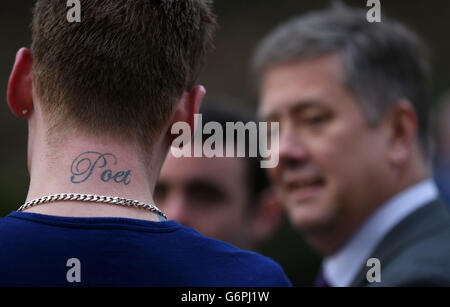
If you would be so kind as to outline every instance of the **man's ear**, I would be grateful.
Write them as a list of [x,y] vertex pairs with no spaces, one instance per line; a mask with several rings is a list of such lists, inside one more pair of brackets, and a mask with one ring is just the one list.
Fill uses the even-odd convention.
[[17,53],[15,62],[9,81],[7,95],[8,104],[13,113],[19,117],[28,119],[33,109],[32,82],[32,69],[33,59],[30,50],[26,48],[21,48]]
[[251,217],[251,230],[252,242],[257,245],[271,238],[274,234],[278,227],[281,220],[283,210],[282,206],[276,197],[274,192],[270,188],[263,192],[259,200],[260,204],[259,203],[256,210]]
[[194,134],[194,130],[195,124],[194,115],[199,113],[200,106],[206,93],[206,89],[200,85],[195,87],[190,91],[185,91],[179,101],[176,107],[168,133],[169,135],[170,145],[173,141],[178,136],[171,134],[171,129],[172,125],[178,122],[184,122],[188,124],[190,128],[192,136]]
[[386,119],[389,138],[388,141],[388,149],[387,156],[389,163],[396,165],[401,165],[409,158],[417,145],[418,137],[418,120],[416,112],[414,108],[410,102],[406,100],[401,100],[390,110]]

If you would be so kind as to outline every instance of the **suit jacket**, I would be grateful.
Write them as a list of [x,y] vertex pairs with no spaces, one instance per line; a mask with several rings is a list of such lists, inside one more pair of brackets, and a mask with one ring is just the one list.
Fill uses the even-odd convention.
[[441,201],[437,200],[426,205],[415,211],[405,218],[384,237],[372,253],[370,258],[379,258],[381,265],[381,282],[368,283],[366,275],[370,267],[363,266],[351,285],[356,286],[450,286],[450,213],[448,209]]

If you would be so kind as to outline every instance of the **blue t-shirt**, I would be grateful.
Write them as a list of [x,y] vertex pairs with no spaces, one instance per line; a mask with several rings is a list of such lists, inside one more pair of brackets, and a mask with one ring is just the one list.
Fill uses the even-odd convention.
[[9,286],[224,286],[228,287],[237,286],[292,286],[279,264],[268,258],[253,252],[240,250],[227,243],[203,236],[191,228],[185,227],[174,221],[156,222],[124,218],[80,218],[51,216],[33,213],[13,212],[6,217],[0,219],[0,286]]

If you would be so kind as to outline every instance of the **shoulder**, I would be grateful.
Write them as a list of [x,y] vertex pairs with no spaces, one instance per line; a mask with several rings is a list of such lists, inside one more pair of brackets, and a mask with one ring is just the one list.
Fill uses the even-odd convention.
[[270,258],[262,255],[256,252],[240,249],[228,243],[218,240],[206,237],[200,234],[196,231],[188,227],[184,227],[180,230],[184,232],[183,236],[189,236],[191,242],[196,248],[197,253],[209,258],[202,263],[205,268],[211,263],[217,273],[224,272],[230,277],[242,278],[243,285],[264,286],[292,286],[281,266],[276,262]]
[[[257,253],[241,250],[227,243],[203,236],[193,229],[171,221],[162,223],[116,219],[99,219],[87,220],[31,215],[24,216],[20,219],[8,218],[0,222],[0,259],[2,263],[27,263],[31,269],[46,271],[61,259],[66,259],[76,253],[84,259],[84,265],[110,270],[101,259],[109,257],[112,249],[134,261],[123,263],[124,256],[110,259],[125,269],[121,273],[124,279],[136,279],[134,275],[138,272],[141,280],[145,280],[147,284],[190,286],[287,286],[291,285],[279,264],[272,260]],[[34,256],[32,263],[26,258],[31,252]],[[101,276],[91,276],[91,280],[103,280]],[[154,270],[165,272],[161,275],[154,274]],[[47,266],[37,265],[39,263],[47,263]],[[34,219],[26,222],[25,218]]]
[[447,260],[450,255],[450,225],[433,234],[416,240],[398,252],[392,260],[388,262],[385,268],[381,262],[382,285],[391,286],[450,286],[450,262]]
[[[450,286],[450,263],[448,259],[450,252],[450,216],[447,208],[439,200],[426,205],[415,211],[403,220],[383,238],[370,257],[379,259],[381,268],[381,283],[373,283],[369,286],[386,286],[443,285]],[[366,274],[369,269],[365,267],[360,270],[352,285],[367,285]]]

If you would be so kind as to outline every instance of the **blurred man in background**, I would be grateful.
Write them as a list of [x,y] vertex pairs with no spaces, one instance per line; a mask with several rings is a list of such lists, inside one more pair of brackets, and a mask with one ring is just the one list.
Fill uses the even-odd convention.
[[331,8],[291,20],[273,31],[262,43],[256,53],[253,64],[260,88],[260,115],[263,120],[280,122],[280,164],[269,172],[293,224],[324,257],[322,270],[316,281],[316,286],[375,286],[384,285],[395,286],[450,285],[450,217],[445,207],[439,200],[436,186],[430,178],[427,134],[427,65],[422,46],[417,37],[403,26],[383,16],[383,22],[371,24],[366,19],[366,11],[336,5]]
[[[154,195],[156,203],[170,218],[195,229],[205,236],[225,241],[244,249],[255,249],[258,245],[271,236],[279,224],[281,213],[281,208],[274,198],[265,170],[260,167],[260,159],[247,156],[245,158],[233,157],[183,157],[177,158],[169,152],[167,159],[163,165],[159,179],[156,186]],[[201,110],[203,123],[216,122],[222,126],[224,132],[227,121],[232,123],[239,122],[248,123],[252,119],[243,110],[223,104],[206,104]],[[247,136],[246,144],[249,144]]]
[[442,195],[448,206],[450,203],[450,91],[447,91],[439,100],[433,118],[434,119],[435,129],[434,133],[435,137],[435,144],[434,177]]

